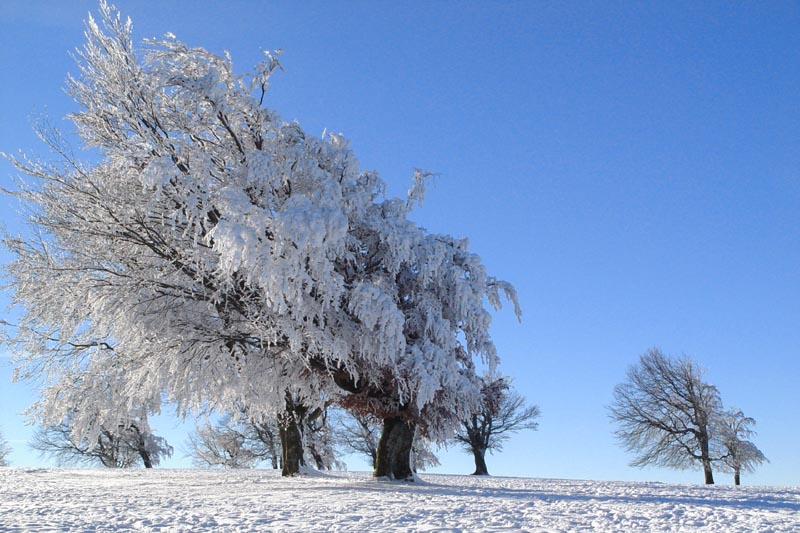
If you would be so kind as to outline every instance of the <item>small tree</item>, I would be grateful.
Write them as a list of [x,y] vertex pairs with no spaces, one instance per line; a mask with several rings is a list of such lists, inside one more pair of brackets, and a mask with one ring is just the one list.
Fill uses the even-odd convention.
[[173,447],[169,445],[164,437],[159,437],[155,435],[148,430],[144,431],[135,423],[128,423],[127,427],[123,427],[122,436],[126,441],[125,445],[136,452],[141,460],[144,467],[149,468],[159,465],[162,459],[170,457],[173,453]]
[[741,483],[741,471],[753,472],[758,465],[769,461],[765,456],[749,439],[757,434],[752,428],[756,423],[755,419],[745,416],[741,410],[730,409],[719,416],[718,421],[719,426],[718,430],[722,443],[727,454],[722,458],[722,462],[734,475],[734,484],[738,487]]
[[280,444],[279,429],[275,420],[263,416],[261,419],[249,419],[246,425],[244,434],[246,441],[251,447],[254,453],[260,460],[269,461],[272,469],[280,469],[280,463],[281,451]]
[[[260,461],[268,461],[273,469],[280,469],[281,449],[278,423],[275,417],[250,414],[251,410],[242,404],[237,404],[235,413],[223,415],[214,427],[206,423],[201,434],[197,430],[192,438],[210,441],[204,445],[199,442],[192,444],[190,439],[188,452],[198,460],[197,464],[203,466],[222,466],[237,468],[253,466]],[[199,457],[191,452],[196,449],[204,449],[203,457]],[[246,455],[252,456],[253,465],[247,465]],[[237,456],[246,464],[236,464],[239,460],[233,460],[232,456]],[[246,452],[236,451],[243,448]]]
[[70,420],[61,423],[40,428],[34,434],[30,447],[45,455],[53,457],[59,465],[78,464],[92,464],[112,468],[128,468],[141,464],[146,468],[151,468],[160,463],[161,459],[172,455],[173,450],[163,438],[155,436],[146,429],[146,425],[129,422],[123,422],[113,427],[101,427],[94,442],[75,435]]
[[429,439],[417,434],[413,440],[411,454],[411,464],[413,472],[425,471],[430,468],[440,466],[440,462],[433,449],[434,443]]
[[[249,416],[250,409],[240,405],[236,414],[226,414],[214,425],[207,423],[198,427],[188,438],[187,447],[194,464],[199,467],[252,468],[262,461],[269,461],[273,469],[282,468],[285,460],[282,443],[281,419],[286,417],[282,414],[277,418],[260,415],[256,417]],[[313,460],[313,465],[320,470],[336,468],[343,466],[337,459],[331,429],[328,422],[326,409],[320,407],[310,412],[301,405],[295,408],[293,416],[297,418],[297,431],[301,434],[297,441],[301,448],[297,451],[298,459],[305,466],[305,456]]]
[[699,463],[703,468],[706,484],[713,484],[712,463],[721,459],[725,454],[718,446],[718,440],[713,438],[713,421],[721,410],[721,400],[717,388],[703,381],[703,372],[696,362],[688,358],[671,358],[654,348],[642,355],[638,364],[629,368],[626,381],[615,387],[613,403],[609,408],[611,418],[618,426],[615,434],[628,451],[638,454],[631,464],[637,467],[653,465],[675,468],[689,468]]
[[455,440],[462,445],[466,451],[473,454],[476,468],[473,475],[488,475],[485,457],[486,452],[500,451],[504,442],[514,433],[524,430],[538,430],[538,424],[535,420],[540,416],[540,409],[536,406],[527,406],[523,397],[509,388],[509,382],[505,377],[487,382],[483,389],[483,402],[481,410],[462,421],[460,430],[456,433]]
[[337,458],[338,452],[336,448],[337,435],[331,424],[328,407],[324,406],[316,409],[305,417],[302,429],[305,453],[313,460],[315,467],[319,470],[344,469],[346,465]]
[[193,463],[197,467],[219,467],[236,469],[243,468],[252,468],[259,459],[252,446],[248,446],[247,437],[231,421],[230,415],[226,415],[215,426],[208,423],[201,426],[197,426],[195,432],[190,434],[187,441],[188,451]]
[[377,451],[381,430],[381,425],[379,420],[369,415],[363,415],[352,413],[342,413],[338,423],[337,440],[345,451],[359,455],[366,460],[374,468],[377,458]]
[[7,458],[10,454],[12,450],[10,446],[6,440],[2,432],[0,430],[0,467],[9,466],[9,463]]

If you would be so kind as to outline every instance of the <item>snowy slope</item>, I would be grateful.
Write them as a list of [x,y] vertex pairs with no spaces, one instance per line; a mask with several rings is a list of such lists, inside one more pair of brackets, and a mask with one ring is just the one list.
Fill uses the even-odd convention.
[[271,471],[137,470],[125,471],[0,468],[0,532],[83,531],[148,531],[181,532],[213,531],[248,532],[424,531],[481,532],[516,531],[719,531],[731,532],[800,531],[800,488],[716,487],[638,483],[426,475],[422,484],[375,482],[365,473],[346,473],[284,480]]

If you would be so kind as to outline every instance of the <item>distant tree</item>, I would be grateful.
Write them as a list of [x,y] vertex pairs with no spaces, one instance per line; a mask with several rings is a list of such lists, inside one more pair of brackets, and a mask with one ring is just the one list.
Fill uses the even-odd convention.
[[280,432],[276,420],[263,416],[257,419],[250,418],[245,426],[244,436],[247,444],[251,446],[253,452],[260,460],[269,461],[272,469],[281,469],[280,461],[281,457]]
[[302,425],[304,448],[305,452],[313,461],[316,468],[321,470],[345,469],[345,464],[338,457],[336,433],[331,424],[328,406],[322,406],[307,414]]
[[239,403],[235,407],[235,412],[222,417],[216,425],[217,430],[223,435],[227,434],[226,439],[231,439],[231,444],[241,443],[255,459],[256,462],[269,462],[273,469],[279,469],[281,464],[280,428],[276,417],[257,413],[243,404]]
[[749,439],[757,434],[752,428],[756,423],[755,419],[745,416],[741,410],[735,409],[730,409],[718,416],[718,435],[727,454],[721,460],[725,467],[734,474],[734,484],[738,487],[741,483],[741,471],[753,472],[758,465],[769,461],[765,456]]
[[476,468],[473,475],[489,475],[485,459],[486,452],[501,451],[504,442],[510,438],[511,434],[524,430],[538,430],[537,418],[541,415],[538,406],[527,406],[524,398],[512,389],[506,377],[487,381],[482,390],[483,403],[481,409],[461,422],[461,427],[455,435],[455,441],[461,444],[466,451],[473,454]]
[[342,412],[337,423],[337,439],[344,451],[358,455],[365,459],[373,468],[377,459],[377,449],[381,431],[381,421],[369,415],[355,414]]
[[413,440],[411,454],[411,464],[413,472],[422,472],[434,467],[440,466],[440,462],[438,457],[433,450],[434,443],[429,439],[417,434]]
[[34,434],[30,447],[45,455],[53,457],[59,465],[78,464],[92,464],[112,468],[129,468],[140,464],[146,468],[151,468],[159,464],[162,459],[172,455],[173,450],[163,438],[153,435],[145,422],[123,422],[111,427],[104,426],[100,428],[95,439],[91,441],[75,435],[68,419],[62,423],[39,428]]
[[3,435],[2,431],[0,431],[0,467],[9,466],[9,463],[7,458],[10,454],[12,450],[10,446]]
[[208,423],[196,427],[195,431],[188,436],[187,447],[193,463],[197,467],[219,467],[237,469],[254,467],[259,458],[254,450],[254,446],[248,445],[247,438],[237,425],[231,421],[230,415],[226,415],[215,425]]
[[149,468],[159,465],[162,459],[170,457],[173,453],[173,447],[169,445],[163,437],[158,437],[148,430],[143,430],[137,423],[127,423],[127,425],[118,426],[126,440],[126,446],[136,451],[144,467]]
[[714,484],[712,464],[722,458],[725,454],[714,437],[714,419],[721,411],[722,402],[717,388],[703,381],[703,372],[696,362],[688,358],[671,358],[654,348],[642,355],[638,364],[629,368],[626,381],[615,387],[613,401],[609,409],[611,419],[618,425],[615,434],[624,447],[630,452],[638,454],[631,464],[637,467],[652,465],[683,469],[702,465],[706,484]]

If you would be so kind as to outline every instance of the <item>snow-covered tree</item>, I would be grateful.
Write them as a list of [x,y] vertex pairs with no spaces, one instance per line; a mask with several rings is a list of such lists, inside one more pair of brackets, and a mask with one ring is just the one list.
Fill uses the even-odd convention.
[[3,435],[2,431],[0,431],[0,467],[9,466],[8,456],[11,454],[12,450],[10,446]]
[[[124,402],[158,412],[163,396],[176,403],[180,414],[207,407],[224,412],[244,403],[252,413],[278,418],[285,475],[297,473],[304,458],[300,418],[344,394],[354,396],[385,422],[375,474],[402,479],[410,476],[409,458],[416,427],[438,441],[447,438],[461,419],[480,406],[480,385],[471,359],[481,356],[491,368],[498,362],[488,331],[490,317],[483,300],[499,307],[501,291],[516,302],[511,286],[488,276],[478,256],[468,252],[466,241],[427,233],[407,219],[409,211],[423,197],[426,173],[417,171],[407,199],[383,198],[384,184],[374,172],[361,171],[343,136],[312,137],[262,105],[273,73],[279,66],[276,54],[268,54],[252,76],[235,75],[230,58],[183,44],[172,36],[145,42],[143,55],[134,49],[131,24],[102,1],[100,23],[88,19],[85,48],[78,54],[80,74],[68,80],[68,91],[80,107],[71,117],[95,164],[83,163],[56,130],[44,128],[39,132],[56,157],[55,163],[20,157],[10,159],[27,178],[14,193],[28,211],[32,234],[4,239],[15,260],[7,267],[15,301],[23,312],[18,328],[6,328],[6,341],[18,355],[19,377],[49,380],[36,416],[61,419],[72,406],[58,401],[59,391],[68,390],[77,375],[95,372],[124,376]],[[79,434],[92,430],[91,418],[78,419],[72,428]],[[109,397],[95,394],[83,400],[101,406]]]
[[[493,369],[499,360],[488,332],[491,316],[484,306],[485,299],[499,309],[501,291],[516,305],[516,296],[511,286],[487,275],[479,257],[467,251],[467,242],[443,235],[429,235],[412,226],[406,233],[416,237],[408,244],[409,254],[400,259],[398,274],[387,277],[379,264],[391,251],[376,238],[363,256],[363,274],[385,286],[394,286],[394,297],[402,313],[406,349],[391,368],[385,365],[373,367],[374,382],[363,382],[348,389],[352,394],[343,401],[347,408],[383,419],[383,429],[378,443],[375,476],[396,479],[412,478],[413,470],[409,460],[417,429],[426,438],[435,442],[444,442],[452,436],[461,419],[468,417],[481,407],[481,380],[476,374],[473,358],[479,356]],[[399,225],[404,220],[412,204],[410,200],[404,204],[394,204]],[[408,197],[418,198],[419,191],[413,188]]]
[[280,469],[281,455],[280,435],[277,418],[252,413],[244,404],[239,404],[233,412],[225,414],[213,425],[206,423],[197,427],[195,433],[189,437],[188,446],[189,455],[195,459],[195,464],[199,466],[220,466],[234,468],[249,468],[262,461],[269,462],[273,469]]
[[90,441],[74,432],[69,419],[59,424],[39,428],[34,434],[30,447],[47,456],[54,458],[59,465],[78,464],[82,463],[99,465],[110,468],[129,468],[140,464],[146,468],[151,468],[159,464],[162,459],[172,455],[173,450],[164,439],[151,433],[145,421],[134,422],[126,421],[113,426],[101,426],[97,432],[95,440]]
[[632,465],[640,467],[651,465],[679,468],[689,468],[698,464],[702,466],[706,484],[714,484],[712,464],[726,455],[714,433],[714,422],[722,406],[719,392],[716,387],[703,381],[703,372],[696,362],[688,358],[671,358],[654,348],[642,355],[638,364],[629,368],[626,381],[615,387],[613,402],[609,408],[611,418],[617,425],[616,436],[628,451],[638,454]]
[[734,476],[734,484],[738,487],[741,483],[741,471],[753,472],[755,468],[768,460],[750,439],[757,433],[752,429],[756,422],[753,418],[746,417],[742,411],[737,409],[730,409],[719,415],[717,419],[718,429],[718,436],[722,441],[722,445],[727,453],[721,460],[723,464]]
[[420,435],[416,435],[412,445],[411,458],[411,465],[413,472],[422,472],[441,465],[439,459],[434,450],[434,443],[430,440]]
[[260,460],[268,461],[273,469],[280,468],[281,449],[280,446],[280,433],[277,421],[273,419],[262,416],[258,418],[247,418],[244,424],[244,435],[246,440]]
[[483,389],[483,402],[482,409],[461,421],[461,427],[455,435],[455,441],[461,444],[466,451],[473,454],[476,468],[473,475],[489,475],[485,459],[486,452],[501,451],[504,442],[510,438],[511,434],[524,430],[538,430],[537,418],[541,415],[538,406],[528,406],[522,396],[511,388],[508,378],[487,379]]
[[248,445],[247,437],[238,427],[232,426],[230,416],[226,415],[215,425],[208,423],[197,426],[194,432],[189,434],[187,441],[187,451],[196,467],[219,467],[236,469],[245,468],[252,468],[260,458],[254,448]]

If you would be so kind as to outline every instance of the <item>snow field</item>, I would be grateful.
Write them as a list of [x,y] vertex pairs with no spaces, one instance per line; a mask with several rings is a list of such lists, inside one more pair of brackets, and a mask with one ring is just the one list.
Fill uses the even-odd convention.
[[129,470],[0,468],[0,529],[3,533],[136,531],[157,532],[355,532],[396,531],[419,532],[555,532],[590,531],[605,532],[636,531],[667,532],[677,531],[780,532],[800,531],[800,488],[783,488],[676,485],[665,484],[431,475],[424,475],[422,483],[377,482],[369,474],[347,472],[287,479],[267,470],[224,471],[218,470]]

